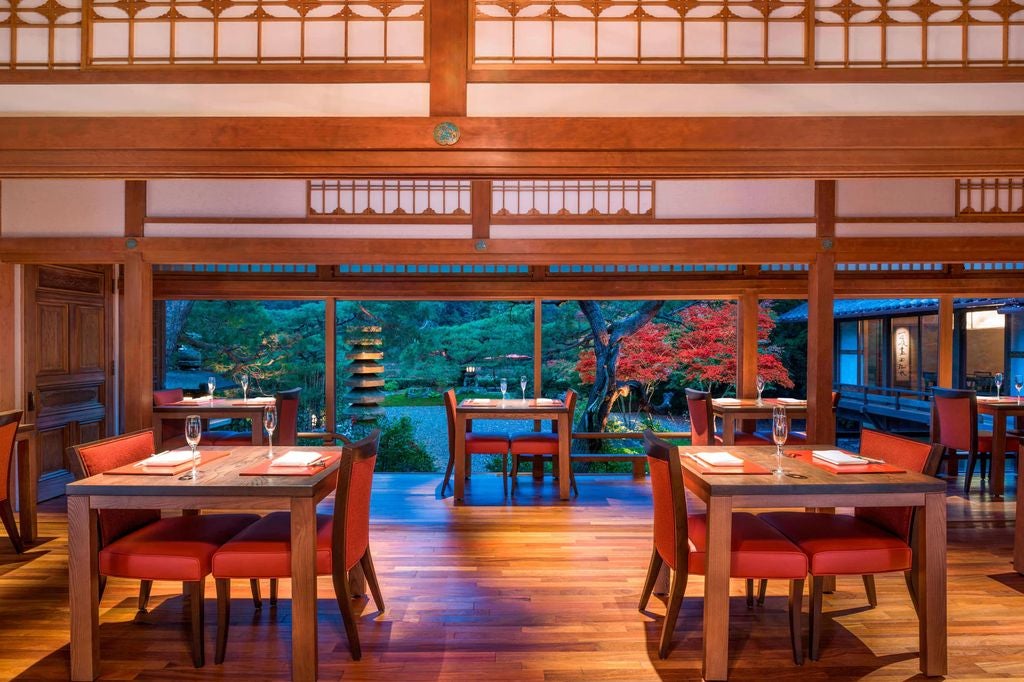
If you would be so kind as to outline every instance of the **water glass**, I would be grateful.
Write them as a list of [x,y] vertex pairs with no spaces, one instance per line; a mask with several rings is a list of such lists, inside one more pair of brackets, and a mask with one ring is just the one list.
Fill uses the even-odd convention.
[[520,377],[520,384],[522,392],[522,397],[525,402],[525,392],[527,385],[527,377],[524,375]]
[[243,372],[240,377],[240,381],[243,391],[243,402],[247,402],[247,391],[249,384],[249,375]]
[[265,407],[263,425],[268,434],[268,458],[273,459],[272,439],[275,428],[276,429],[278,416],[275,404],[270,404]]
[[757,392],[757,404],[759,405],[763,404],[762,397],[762,393],[766,385],[765,378],[761,375],[757,375],[755,384]]
[[508,386],[506,378],[502,377],[500,380],[500,390],[502,394],[502,402],[504,402]]
[[1017,393],[1017,401],[1018,407],[1021,403],[1021,394],[1024,389],[1024,375],[1015,375],[1014,380],[1014,386]]
[[772,474],[781,475],[785,472],[782,465],[783,457],[782,445],[787,441],[789,430],[789,421],[786,412],[785,407],[776,405],[773,409],[772,420],[772,436],[777,448],[777,465]]
[[1003,373],[1000,372],[995,374],[994,378],[994,382],[997,392],[996,397],[998,398],[1000,394],[1000,390],[1003,383],[1004,377]]
[[197,447],[200,441],[202,430],[202,425],[201,418],[197,415],[188,415],[185,420],[185,438],[192,451],[192,464],[191,477],[194,481],[199,476],[198,467],[199,457]]
[[209,392],[209,396],[212,401],[214,393],[216,386],[216,376],[209,376],[207,380],[207,385]]

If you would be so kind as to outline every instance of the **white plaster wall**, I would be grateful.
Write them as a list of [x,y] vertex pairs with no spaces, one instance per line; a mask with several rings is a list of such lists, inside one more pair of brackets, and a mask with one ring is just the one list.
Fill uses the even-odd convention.
[[147,183],[147,215],[151,217],[206,217],[279,218],[301,218],[306,216],[306,182],[302,180],[152,180]]
[[655,196],[655,217],[659,218],[814,217],[814,180],[686,180],[681,181],[657,181]]
[[761,116],[943,114],[1024,114],[1024,83],[845,84],[527,84],[469,83],[468,88],[468,115],[473,116],[592,116],[601,117],[642,116]]
[[881,178],[877,179],[841,179],[837,181],[836,196],[837,215],[844,217],[898,217],[916,216],[925,217],[953,217],[955,212],[955,179],[909,178]]
[[56,84],[34,85],[16,84],[0,85],[0,116],[75,116],[384,116],[426,116],[429,112],[429,85],[425,83],[338,83],[334,84]]
[[125,183],[121,180],[61,180],[9,179],[3,183],[3,201],[0,207],[0,223],[5,237],[58,237],[123,236],[125,221]]
[[[837,237],[970,237],[993,236],[1024,236],[1024,223],[893,223],[837,223],[836,230]],[[1006,256],[1007,260],[1019,259],[1021,255],[1007,252]]]
[[725,224],[647,225],[491,225],[491,237],[495,239],[551,239],[628,238],[638,239],[653,238],[736,238],[745,237],[770,238],[793,237],[813,237],[815,232],[814,223],[758,224],[751,223],[732,225]]
[[468,239],[472,237],[471,225],[418,225],[412,224],[378,225],[330,224],[316,223],[277,223],[273,224],[243,223],[220,224],[214,223],[147,223],[145,233],[147,237],[196,237],[281,238],[379,238],[383,239],[426,238],[442,239],[447,238]]

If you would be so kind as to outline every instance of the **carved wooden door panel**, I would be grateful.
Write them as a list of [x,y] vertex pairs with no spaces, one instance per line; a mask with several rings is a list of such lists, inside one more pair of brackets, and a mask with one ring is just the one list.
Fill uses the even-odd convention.
[[26,266],[25,271],[25,383],[28,393],[29,419],[36,423],[38,449],[41,460],[40,499],[47,499],[63,493],[63,486],[71,477],[66,450],[72,445],[105,437],[111,411],[110,270],[102,267]]

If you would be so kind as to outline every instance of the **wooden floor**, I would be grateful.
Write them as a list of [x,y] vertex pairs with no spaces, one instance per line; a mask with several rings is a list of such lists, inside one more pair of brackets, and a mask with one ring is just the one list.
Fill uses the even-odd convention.
[[[476,474],[466,490],[470,505],[454,508],[451,499],[436,499],[438,476],[386,474],[375,479],[371,540],[388,610],[379,615],[372,605],[364,609],[360,625],[364,656],[360,663],[350,661],[329,579],[320,579],[320,679],[369,680],[681,680],[700,679],[701,578],[691,578],[671,657],[658,661],[655,646],[664,605],[654,600],[649,614],[635,609],[651,545],[649,483],[616,476],[579,476],[580,499],[559,504],[554,485],[523,480],[518,498],[505,504],[498,476]],[[868,610],[859,580],[841,580],[836,593],[827,597],[822,660],[797,667],[790,662],[783,582],[772,583],[765,606],[748,612],[743,599],[732,599],[730,671],[735,680],[906,680],[917,675],[917,623],[900,576],[885,576],[878,579],[879,607]],[[135,620],[136,582],[111,579],[101,606],[102,672],[107,679],[289,679],[289,602],[255,613],[241,580],[235,589],[228,660],[220,666],[212,664],[215,600],[207,600],[207,667],[192,669],[186,641],[186,614],[177,584],[156,584],[150,613]],[[949,576],[949,679],[1024,679],[1024,578],[1011,571],[1012,505],[974,494],[969,501],[951,492]],[[0,538],[0,679],[67,679],[68,637],[66,524],[61,500],[45,504],[41,518],[42,541],[20,558]],[[743,584],[734,580],[733,593],[740,596]]]

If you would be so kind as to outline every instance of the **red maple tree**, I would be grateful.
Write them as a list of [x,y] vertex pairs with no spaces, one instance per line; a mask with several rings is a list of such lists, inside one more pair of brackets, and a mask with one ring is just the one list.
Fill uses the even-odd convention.
[[[657,384],[667,380],[679,362],[675,351],[668,340],[670,330],[667,325],[658,323],[649,323],[622,341],[619,350],[616,374],[617,381],[621,383],[633,383],[639,385],[642,393],[642,403],[649,402],[651,395]],[[582,349],[575,368],[582,381],[589,384],[595,381],[596,359],[592,349]]]

